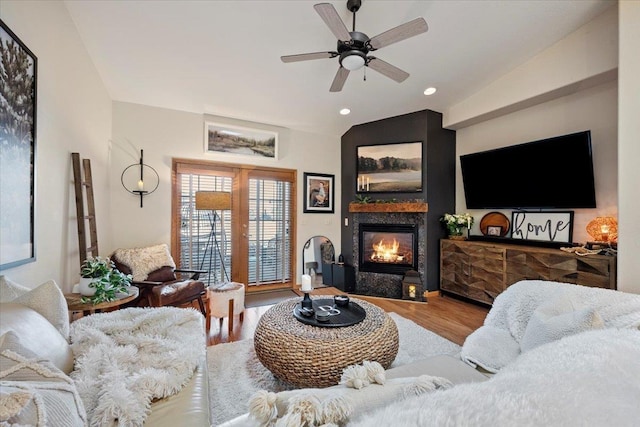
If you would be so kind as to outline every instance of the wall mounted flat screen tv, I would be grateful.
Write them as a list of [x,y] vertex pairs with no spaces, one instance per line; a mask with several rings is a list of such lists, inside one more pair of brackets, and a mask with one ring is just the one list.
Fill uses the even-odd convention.
[[460,156],[461,168],[467,209],[582,208],[596,208],[593,162],[590,130],[566,135]]

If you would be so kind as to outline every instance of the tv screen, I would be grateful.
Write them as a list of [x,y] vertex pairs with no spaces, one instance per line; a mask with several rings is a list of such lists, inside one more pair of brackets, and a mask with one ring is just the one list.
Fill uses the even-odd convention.
[[512,146],[460,156],[461,169],[467,209],[490,209],[511,208],[515,209],[534,208],[596,208],[596,202],[590,130]]

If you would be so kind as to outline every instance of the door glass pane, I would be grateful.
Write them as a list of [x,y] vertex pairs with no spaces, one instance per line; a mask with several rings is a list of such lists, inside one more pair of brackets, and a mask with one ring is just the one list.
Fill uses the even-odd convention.
[[274,179],[259,179],[251,178],[249,184],[249,251],[248,256],[249,264],[248,269],[249,285],[256,285],[288,282],[291,278],[291,248],[290,235],[291,213],[291,183]]
[[230,280],[231,274],[231,243],[232,235],[230,210],[224,211],[197,210],[195,206],[195,192],[200,191],[232,191],[232,178],[224,176],[189,174],[182,173],[178,175],[181,189],[180,206],[180,267],[190,269],[207,270],[208,274],[200,276],[208,285]]

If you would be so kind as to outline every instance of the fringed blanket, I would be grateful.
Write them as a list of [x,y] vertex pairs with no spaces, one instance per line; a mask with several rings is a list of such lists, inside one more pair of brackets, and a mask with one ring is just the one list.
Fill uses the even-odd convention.
[[152,401],[177,393],[190,380],[198,363],[204,359],[206,347],[202,316],[197,310],[169,307],[155,308],[130,308],[117,311],[84,317],[71,324],[70,336],[75,359],[75,368],[71,375],[74,380],[85,407],[90,426],[142,426],[148,415]]

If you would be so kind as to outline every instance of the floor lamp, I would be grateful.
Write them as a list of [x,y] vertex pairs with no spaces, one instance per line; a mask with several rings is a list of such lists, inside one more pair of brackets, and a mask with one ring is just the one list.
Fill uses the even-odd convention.
[[220,218],[217,211],[222,210],[231,210],[231,192],[209,191],[197,191],[195,195],[195,200],[196,210],[203,210],[210,211],[209,218],[211,229],[205,248],[205,251],[199,268],[202,269],[207,252],[210,252],[209,263],[208,285],[210,285],[211,269],[212,259],[214,255],[214,249],[221,262],[222,270],[227,281],[229,281],[229,277],[227,273],[217,237],[216,228],[217,223]]

